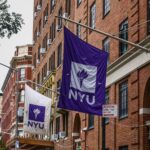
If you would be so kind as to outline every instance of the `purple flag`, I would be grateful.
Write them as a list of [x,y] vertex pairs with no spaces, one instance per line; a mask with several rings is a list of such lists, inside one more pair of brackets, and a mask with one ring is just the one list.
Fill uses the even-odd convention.
[[63,70],[62,81],[58,106],[60,108],[72,110],[87,113],[93,114],[102,115],[102,105],[104,104],[105,94],[106,71],[107,67],[107,61],[108,53],[97,48],[91,45],[80,39],[71,32],[66,28],[64,28],[64,55]]

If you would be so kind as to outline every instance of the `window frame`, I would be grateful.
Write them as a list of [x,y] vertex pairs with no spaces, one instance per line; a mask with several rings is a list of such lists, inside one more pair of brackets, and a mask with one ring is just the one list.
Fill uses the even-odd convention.
[[[61,30],[62,26],[62,19],[60,18],[58,18],[58,26]],[[58,12],[58,16],[62,16],[63,14],[63,10],[61,6]]]
[[68,123],[69,125],[68,118],[69,120],[68,116],[69,118],[69,113],[67,112],[62,115],[63,120],[62,118],[63,122],[63,132],[64,130],[66,134],[66,138],[68,135]]
[[107,65],[110,63],[110,39],[111,38],[107,37],[103,39],[105,40],[102,41],[103,45],[103,51],[104,49],[107,53],[108,51],[109,56],[108,54]]
[[88,117],[88,129],[93,129],[94,127],[94,115],[93,114],[89,114]]
[[82,1],[83,0],[77,0],[77,9],[79,7]]
[[[127,18],[121,22],[119,26],[119,38],[126,40],[128,40],[128,18]],[[128,49],[128,44],[126,43],[122,43],[124,42],[119,41],[119,56],[123,55]]]
[[[91,5],[91,7],[90,7],[90,27],[94,29],[96,28],[96,2],[94,1],[93,4]],[[93,21],[94,18],[94,21]],[[95,11],[93,12],[93,11]],[[93,14],[95,14],[93,15]],[[95,9],[94,8],[95,8]],[[94,9],[94,10],[93,9]],[[95,13],[94,13],[95,12]],[[94,22],[94,23],[93,23]]]
[[[77,24],[76,27],[76,34],[80,39],[81,37],[81,25]],[[81,23],[81,20],[78,22]]]
[[[119,119],[123,119],[128,117],[128,80],[126,80],[122,82],[119,84]],[[125,98],[124,96],[125,94]]]
[[119,150],[128,150],[128,145],[124,145],[126,146],[121,146],[120,145]]
[[59,134],[60,130],[60,117],[57,117],[56,120],[56,124],[55,133],[58,134]]
[[[103,0],[103,17],[107,16],[109,14],[110,10],[110,0]],[[105,7],[108,5],[109,3],[109,7]],[[107,8],[108,8],[108,9],[107,10]]]
[[68,14],[69,17],[71,13],[71,0],[66,0],[65,3],[66,3],[65,6],[65,13],[69,13]]
[[[50,13],[52,13],[55,7],[56,1],[55,0],[51,0],[50,3]],[[53,2],[54,2],[54,3],[53,4]]]
[[58,46],[57,51],[57,67],[59,67],[62,63],[62,44],[61,42]]
[[[24,68],[20,68],[20,74],[19,79],[20,81],[24,81],[25,79],[26,73],[26,69]],[[23,71],[23,72],[22,73],[22,71]]]

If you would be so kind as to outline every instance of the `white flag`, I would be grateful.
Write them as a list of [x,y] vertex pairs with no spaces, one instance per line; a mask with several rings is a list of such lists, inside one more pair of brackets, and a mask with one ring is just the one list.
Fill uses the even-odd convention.
[[51,109],[51,104],[52,100],[49,98],[37,92],[31,88],[29,86],[25,85],[25,100],[24,117],[24,131],[29,133],[38,134],[48,134],[49,132],[50,115]]

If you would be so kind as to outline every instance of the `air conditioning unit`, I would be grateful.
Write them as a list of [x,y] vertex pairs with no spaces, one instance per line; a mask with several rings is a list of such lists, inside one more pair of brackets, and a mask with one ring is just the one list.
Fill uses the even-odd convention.
[[51,141],[56,141],[58,138],[58,134],[52,134],[51,137]]
[[66,134],[66,132],[59,132],[59,138],[65,138]]
[[37,37],[41,36],[40,35],[40,32],[37,32]]
[[48,20],[48,16],[46,16],[44,18],[46,22]]
[[41,4],[37,5],[37,10],[40,11],[41,9],[41,5],[39,5]]
[[50,39],[47,40],[47,45],[51,45],[52,44],[52,40]]
[[38,85],[37,87],[36,85],[35,90],[38,91],[39,89]]
[[82,131],[86,132],[88,129],[89,128],[86,127],[82,128]]
[[39,58],[38,60],[37,58],[36,63],[39,64],[40,62]]
[[46,53],[46,49],[44,48],[40,48],[40,52],[41,54],[45,54]]
[[68,18],[68,13],[64,13],[63,16],[64,18]]
[[24,115],[24,109],[23,108],[19,108],[18,111],[18,116],[21,117]]
[[58,31],[58,32],[62,29],[62,25],[57,25],[56,27],[56,31]]
[[47,77],[51,72],[52,71],[47,71]]
[[37,16],[37,12],[34,12],[34,18],[38,17]]

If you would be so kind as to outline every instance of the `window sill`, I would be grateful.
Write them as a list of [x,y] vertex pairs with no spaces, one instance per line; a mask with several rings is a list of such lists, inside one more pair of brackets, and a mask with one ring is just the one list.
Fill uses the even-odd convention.
[[108,125],[109,124],[109,120],[108,122],[105,122],[105,125]]
[[105,15],[103,12],[103,16],[102,19],[105,19],[106,15],[107,17],[110,12],[110,9]]
[[125,116],[119,116],[119,119],[120,121],[124,119],[128,118],[128,115],[123,115]]
[[94,129],[94,126],[90,126],[92,127],[88,127],[87,131],[89,131]]

